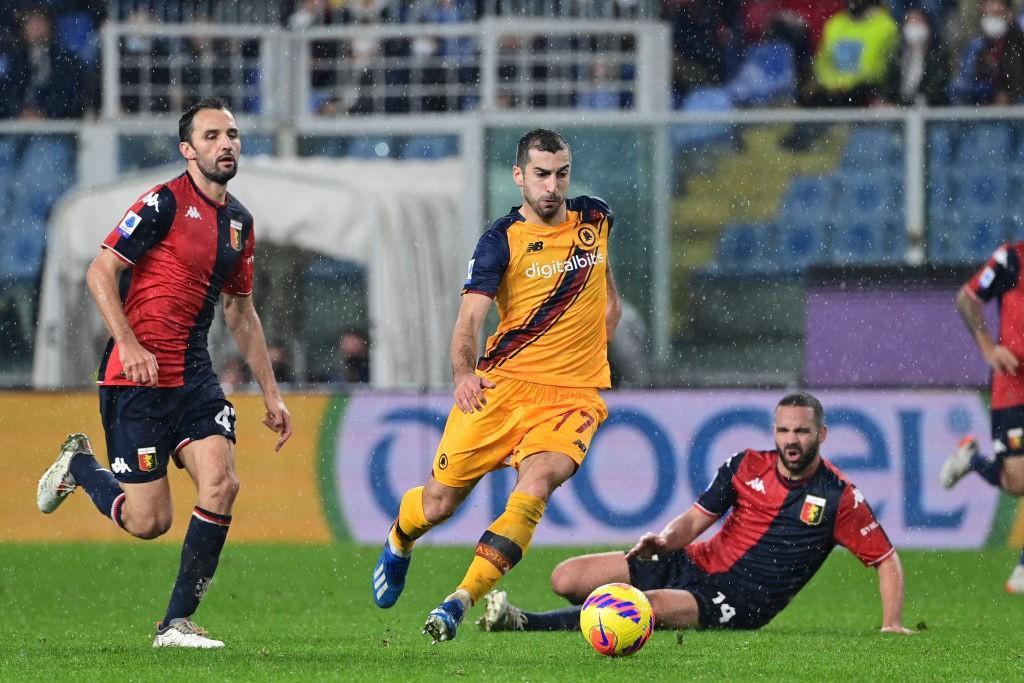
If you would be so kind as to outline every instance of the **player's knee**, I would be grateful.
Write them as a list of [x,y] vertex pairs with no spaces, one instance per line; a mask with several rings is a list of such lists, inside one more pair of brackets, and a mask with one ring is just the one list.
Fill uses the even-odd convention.
[[234,472],[225,471],[203,483],[201,487],[201,497],[219,509],[224,509],[224,506],[231,507],[240,489],[240,480]]
[[168,515],[158,515],[138,521],[133,521],[130,526],[125,527],[135,537],[146,540],[151,540],[159,537],[165,534],[171,528],[172,518]]
[[553,592],[567,600],[574,603],[579,601],[580,586],[579,583],[579,574],[574,557],[559,563],[552,572],[550,579]]
[[432,524],[437,524],[445,521],[453,515],[458,508],[462,498],[452,495],[424,495],[423,500],[423,510],[425,519]]

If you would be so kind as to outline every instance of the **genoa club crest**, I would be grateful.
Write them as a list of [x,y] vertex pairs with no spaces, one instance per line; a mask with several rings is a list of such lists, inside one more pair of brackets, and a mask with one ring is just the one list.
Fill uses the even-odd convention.
[[236,251],[241,250],[241,240],[242,224],[240,221],[230,220],[230,246]]
[[800,514],[800,520],[807,525],[816,525],[820,524],[824,516],[826,501],[824,498],[811,495],[806,495]]
[[139,470],[143,472],[153,471],[156,467],[156,451],[155,447],[149,447],[145,448],[139,448],[137,452],[138,456]]

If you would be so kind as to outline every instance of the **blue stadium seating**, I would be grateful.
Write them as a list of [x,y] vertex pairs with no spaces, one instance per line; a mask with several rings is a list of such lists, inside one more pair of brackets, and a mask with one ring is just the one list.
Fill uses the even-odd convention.
[[946,122],[933,122],[928,125],[926,139],[926,152],[931,171],[945,169],[954,159],[955,138],[953,124]]
[[764,233],[768,230],[764,224],[731,224],[724,227],[715,251],[715,269],[719,272],[740,275],[764,272],[767,268],[764,257]]
[[974,264],[984,259],[1001,243],[1005,240],[1009,232],[1006,220],[997,214],[971,216],[963,220],[949,220],[935,222],[929,235],[928,244],[929,259],[937,263],[952,264]]
[[[732,141],[733,125],[713,123],[715,124],[685,125],[672,126],[669,134],[673,147],[678,151],[693,151],[711,144]],[[708,87],[693,88],[681,106],[684,111],[694,113],[713,112],[725,112],[733,109],[732,98],[724,88]]]
[[880,170],[872,173],[850,173],[840,176],[837,180],[838,191],[835,202],[835,213],[847,220],[872,220],[877,223],[890,219],[896,214],[901,214],[902,177],[895,173]]
[[992,168],[994,164],[1003,163],[1010,156],[1013,149],[1011,128],[1005,123],[977,123],[969,126],[962,132],[956,156],[961,168],[970,169],[983,169]]
[[831,262],[836,265],[860,265],[880,263],[885,259],[886,253],[884,222],[853,218],[847,218],[834,226],[831,243]]
[[803,271],[811,266],[826,262],[828,258],[827,226],[817,222],[797,222],[778,226],[776,233],[778,237],[777,249],[774,250],[774,270],[785,272]]
[[783,198],[779,210],[779,218],[820,224],[827,222],[832,214],[832,205],[834,193],[834,181],[826,175],[817,177],[797,177],[792,181]]
[[792,47],[783,42],[769,42],[753,47],[743,61],[736,76],[726,85],[726,90],[738,106],[760,106],[783,100],[792,100],[796,84],[795,67],[795,57]]
[[1000,166],[983,170],[973,170],[961,174],[959,184],[960,190],[959,197],[968,215],[973,215],[1005,211],[1010,191],[1011,176],[1007,173],[1005,167]]
[[841,160],[841,166],[845,169],[861,170],[896,169],[901,166],[901,146],[899,129],[893,126],[877,125],[856,125],[851,129],[848,141]]

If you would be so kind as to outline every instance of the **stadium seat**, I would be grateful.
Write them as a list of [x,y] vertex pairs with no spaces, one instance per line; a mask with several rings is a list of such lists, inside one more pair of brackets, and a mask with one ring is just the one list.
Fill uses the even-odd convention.
[[[804,271],[811,266],[828,261],[828,253],[827,226],[817,222],[780,224],[774,233],[777,237],[779,243],[771,248],[772,260],[775,271],[792,273]],[[765,252],[770,251],[767,246]]]
[[942,221],[932,224],[935,226],[929,235],[928,246],[929,259],[937,263],[950,264],[974,264],[984,259],[1001,243],[1005,240],[1010,232],[1004,218],[995,214],[985,216],[974,216],[962,221]]
[[887,169],[895,170],[901,167],[901,141],[899,131],[896,127],[884,125],[856,125],[851,129],[848,141],[841,160],[841,166],[845,169],[854,169],[866,172]]
[[963,131],[957,153],[957,158],[963,168],[973,168],[982,169],[991,168],[996,164],[1003,163],[1012,156],[1013,147],[1011,130],[1008,123],[977,123],[969,126]]
[[739,69],[738,73],[725,87],[737,106],[760,106],[783,100],[788,101],[792,100],[795,87],[795,57],[792,47],[782,42],[770,42],[752,47]]
[[734,224],[723,227],[715,253],[715,269],[717,273],[739,275],[763,272],[766,268],[764,257],[764,241],[766,226],[759,224]]
[[451,136],[417,136],[409,139],[402,153],[402,158],[409,159],[424,159],[433,160],[457,155],[457,140]]
[[830,250],[832,263],[839,266],[877,264],[883,262],[886,256],[884,222],[855,218],[851,220],[846,215],[841,214],[845,219],[837,223],[833,231]]
[[836,181],[837,191],[835,203],[835,213],[847,220],[869,220],[879,223],[902,211],[900,200],[902,196],[902,178],[897,174],[878,171],[873,173],[849,173],[838,177]]
[[[710,144],[728,142],[732,139],[733,126],[728,124],[710,123],[712,124],[689,124],[673,126],[670,131],[670,137],[673,147],[679,152],[695,151]],[[719,112],[726,112],[733,109],[732,98],[724,88],[700,87],[691,90],[682,106],[683,111],[694,113]]]
[[1003,166],[986,170],[974,170],[961,174],[959,182],[960,192],[959,197],[968,215],[1005,212],[1008,198],[1010,194],[1010,185],[1011,177]]
[[822,224],[828,221],[832,214],[832,205],[834,193],[834,184],[832,178],[828,176],[809,177],[796,177],[789,186],[781,202],[779,209],[779,218],[784,220]]
[[931,169],[937,169],[944,168],[954,160],[954,150],[956,139],[954,125],[947,122],[933,122],[928,124],[926,146],[927,159]]

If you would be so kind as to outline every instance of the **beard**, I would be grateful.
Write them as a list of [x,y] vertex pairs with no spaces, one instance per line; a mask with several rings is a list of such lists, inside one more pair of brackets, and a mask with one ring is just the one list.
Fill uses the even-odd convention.
[[[780,460],[783,466],[790,474],[797,475],[802,474],[809,466],[819,454],[819,448],[820,444],[816,443],[805,450],[801,449],[800,445],[794,443],[784,445],[776,444],[780,454]],[[790,462],[786,457],[786,450],[797,450],[801,453],[795,462]]]
[[224,185],[236,175],[238,170],[238,161],[237,157],[230,169],[224,170],[219,170],[216,160],[211,168],[197,161],[197,166],[202,174],[210,181],[217,184]]
[[[538,197],[533,197],[524,193],[524,198],[534,212],[541,218],[545,220],[549,220],[557,214],[563,203],[563,198],[555,194],[551,195],[542,195]],[[541,203],[545,200],[551,200],[547,204]]]

